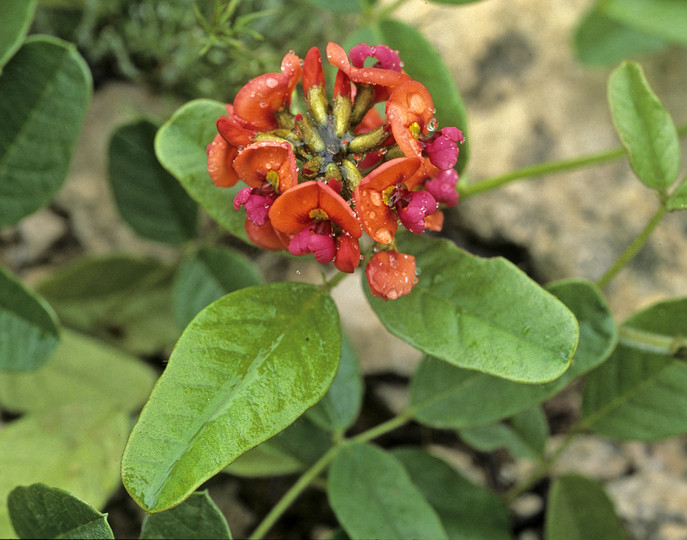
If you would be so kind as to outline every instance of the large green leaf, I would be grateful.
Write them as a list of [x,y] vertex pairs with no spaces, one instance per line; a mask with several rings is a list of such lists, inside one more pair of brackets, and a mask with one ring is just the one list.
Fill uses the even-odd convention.
[[684,30],[687,26],[687,3],[680,0],[603,0],[601,7],[608,16],[616,20],[645,32],[682,45],[687,45],[687,34]]
[[142,406],[149,394],[157,377],[154,370],[136,358],[101,342],[65,329],[59,346],[48,364],[32,373],[0,374],[0,405],[3,409],[15,412],[29,412],[55,408],[68,403],[102,402],[125,411],[132,411]]
[[500,423],[487,426],[481,426],[460,430],[460,437],[471,446],[481,451],[488,452],[503,448],[507,449],[514,458],[520,458],[537,460],[543,457],[549,434],[548,425],[546,416],[540,407],[534,407],[519,413],[512,418],[509,423]]
[[258,269],[249,259],[237,251],[231,249],[203,247],[191,257],[183,261],[176,274],[173,291],[173,301],[175,318],[181,327],[185,327],[197,313],[212,302],[229,293],[242,288],[262,283],[262,278]]
[[197,230],[197,206],[175,179],[160,164],[155,156],[154,141],[158,126],[147,120],[139,120],[119,127],[112,135],[109,144],[108,173],[116,204],[121,215],[138,234],[146,238],[170,244],[180,244],[195,237]]
[[613,71],[608,82],[608,98],[614,124],[623,145],[627,150],[632,168],[639,179],[650,188],[663,192],[676,180],[679,169],[680,161],[680,152],[678,135],[672,119],[659,100],[651,90],[640,65],[633,62],[625,62]]
[[212,500],[207,491],[193,493],[189,498],[180,505],[163,512],[148,515],[143,522],[140,539],[145,540],[160,539],[164,540],[179,539],[231,539],[231,534],[227,522],[219,509]]
[[321,429],[304,415],[278,434],[243,454],[230,464],[223,472],[242,477],[265,477],[292,474],[306,469],[317,461],[331,446],[331,438],[329,434]]
[[604,435],[622,439],[654,440],[687,432],[687,366],[684,361],[687,351],[684,338],[687,334],[687,299],[676,299],[657,304],[632,316],[621,327],[619,344],[609,360],[587,376],[583,395],[582,422],[584,426]]
[[424,358],[412,380],[410,396],[416,419],[427,425],[443,428],[463,428],[488,425],[513,415],[547,399],[557,393],[573,380],[602,363],[616,346],[617,333],[613,318],[603,296],[595,285],[584,281],[562,281],[551,285],[547,288],[567,305],[579,321],[580,341],[571,366],[561,377],[549,383],[537,385],[517,383],[474,371],[462,369],[432,358]]
[[0,531],[0,538],[7,538],[13,535],[6,504],[7,496],[15,487],[40,482],[66,490],[96,508],[101,508],[120,484],[119,468],[120,458],[130,426],[130,421],[126,412],[113,410],[107,405],[88,402],[64,406],[27,415],[5,426],[0,431]]
[[366,290],[370,304],[389,331],[424,352],[457,366],[476,370],[519,382],[545,382],[559,377],[568,367],[578,341],[578,326],[574,316],[560,301],[540,287],[510,262],[502,258],[483,259],[470,255],[446,239],[408,238],[400,245],[402,250],[415,256],[420,279],[410,294],[390,302],[374,297]]
[[390,539],[429,538],[436,539],[447,538],[447,534],[436,512],[413,483],[401,463],[389,453],[375,446],[367,444],[350,444],[339,451],[330,468],[327,489],[330,504],[343,528],[353,538],[381,538]]
[[655,52],[666,47],[666,42],[658,37],[644,33],[619,22],[607,16],[600,7],[598,2],[583,17],[575,30],[574,37],[574,47],[578,59],[587,64],[595,65],[614,64],[633,56],[643,53]]
[[161,511],[179,503],[204,481],[218,472],[243,453],[282,430],[323,396],[335,375],[341,351],[339,317],[333,299],[322,289],[308,284],[279,283],[247,288],[230,294],[208,306],[190,323],[177,343],[165,372],[159,380],[132,433],[123,458],[122,476],[129,493],[147,511]]
[[400,460],[411,479],[437,513],[449,537],[453,540],[506,540],[512,537],[510,533],[510,520],[508,510],[502,499],[488,489],[473,484],[462,476],[459,472],[442,460],[416,448],[400,448],[392,450],[393,456]]
[[343,432],[353,424],[358,417],[362,405],[363,391],[363,380],[359,369],[358,360],[352,344],[345,333],[342,336],[342,353],[337,373],[327,393],[317,405],[307,411],[307,416],[321,428],[331,431]]
[[114,535],[107,522],[106,515],[99,512],[67,491],[57,488],[50,487],[42,483],[38,483],[28,486],[20,486],[11,491],[8,497],[8,508],[12,524],[19,537],[27,539],[38,538],[43,539],[72,538],[113,539]]
[[11,225],[49,202],[60,188],[66,176],[73,151],[91,95],[91,80],[88,68],[74,46],[52,37],[30,37],[5,66],[0,79],[0,116],[2,123],[0,138],[0,226]]
[[130,352],[144,354],[154,353],[175,342],[180,333],[173,316],[172,303],[172,287],[174,268],[156,260],[122,255],[101,255],[84,257],[55,271],[38,285],[37,289],[51,304],[64,324],[115,344]]
[[202,206],[216,221],[234,235],[248,242],[244,229],[245,211],[236,212],[233,207],[233,199],[240,188],[246,185],[237,185],[232,188],[219,188],[213,184],[207,171],[207,161],[206,146],[210,144],[217,133],[216,124],[218,118],[226,114],[225,106],[219,102],[202,99],[189,102],[176,111],[169,121],[161,127],[155,140],[155,152],[161,164],[174,176],[179,180],[190,196]]
[[463,171],[467,164],[469,156],[469,138],[467,112],[458,89],[451,73],[435,49],[418,30],[402,22],[394,20],[382,20],[375,29],[380,42],[398,51],[401,58],[404,63],[404,70],[411,76],[426,86],[431,93],[436,111],[436,118],[440,127],[455,126],[462,130],[467,139],[465,143],[460,146],[459,158],[456,167],[459,172]]
[[628,537],[624,531],[611,501],[599,484],[592,480],[579,475],[565,475],[555,480],[551,488],[545,527],[546,538],[553,540],[586,540],[593,539],[616,540],[626,540]]
[[0,266],[0,371],[26,372],[38,369],[49,359],[59,341],[59,335],[57,319],[51,307],[41,298],[27,288]]
[[2,72],[2,68],[12,56],[20,47],[29,29],[36,8],[37,0],[4,0],[0,7],[0,75]]

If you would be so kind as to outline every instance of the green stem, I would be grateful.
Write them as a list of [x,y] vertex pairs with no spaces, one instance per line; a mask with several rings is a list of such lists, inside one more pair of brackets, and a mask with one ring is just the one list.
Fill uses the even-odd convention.
[[263,538],[281,516],[295,500],[316,478],[333,460],[339,451],[340,446],[334,446],[327,451],[324,455],[307,470],[303,474],[289,490],[284,495],[270,511],[254,531],[249,538],[254,540]]
[[510,503],[523,493],[529,490],[541,480],[550,474],[550,470],[562,454],[579,434],[582,430],[582,425],[578,423],[571,428],[561,443],[549,457],[542,461],[532,474],[520,483],[515,485],[506,493],[505,498],[506,502]]
[[626,153],[623,147],[576,158],[537,164],[519,169],[505,174],[477,182],[477,183],[465,186],[460,189],[460,199],[464,200],[477,194],[492,190],[514,181],[526,178],[536,177],[549,174],[567,171],[593,164],[601,163],[622,157]]
[[[506,174],[494,177],[460,187],[461,201],[477,194],[492,190],[514,181],[522,179],[530,178],[577,169],[588,165],[597,164],[620,158],[626,155],[625,147],[619,147],[610,150],[570,159],[537,164],[519,169]],[[680,138],[687,136],[687,123],[678,127],[677,131]]]
[[268,513],[249,538],[255,540],[263,538],[282,515],[301,493],[310,485],[316,482],[318,476],[334,459],[342,447],[350,443],[366,442],[395,429],[408,422],[413,416],[412,410],[408,409],[397,416],[349,439],[345,439],[331,448],[307,470],[303,474]]
[[634,241],[597,282],[598,288],[604,288],[615,276],[618,272],[628,264],[646,242],[667,211],[667,207],[664,201],[660,207],[642,231]]
[[687,351],[687,339],[680,336],[669,336],[655,333],[626,326],[619,327],[619,343],[625,346],[650,353],[678,358],[684,358]]

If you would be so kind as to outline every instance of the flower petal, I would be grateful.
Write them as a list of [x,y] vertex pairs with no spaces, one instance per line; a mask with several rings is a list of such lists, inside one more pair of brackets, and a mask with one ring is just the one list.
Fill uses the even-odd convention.
[[371,294],[385,300],[394,299],[410,293],[417,280],[415,273],[416,268],[415,257],[393,251],[381,251],[376,253],[368,263],[365,271]]
[[292,94],[301,76],[302,71],[300,58],[292,52],[288,52],[282,60],[281,68],[281,72],[287,79],[287,104],[290,104]]
[[218,134],[214,138],[207,149],[208,161],[207,170],[214,184],[219,187],[230,187],[238,183],[239,177],[233,168],[232,164],[239,150],[234,146],[229,144],[222,136]]
[[[397,87],[390,96],[386,104],[386,114],[390,124],[392,133],[398,145],[406,156],[422,156],[423,144],[417,139],[420,134],[429,135],[428,125],[434,116],[434,108],[431,95],[425,86],[418,82],[412,80]],[[414,133],[410,128],[418,130]]]
[[325,82],[324,72],[322,66],[322,60],[320,52],[317,47],[312,47],[308,52],[305,57],[302,69],[303,70],[302,83],[305,96],[308,96],[309,89],[313,86],[320,86],[324,88]]
[[289,240],[288,236],[284,235],[273,227],[269,220],[264,225],[260,226],[255,225],[247,218],[244,223],[245,230],[248,237],[256,246],[272,251],[280,251],[286,249],[289,244]]
[[281,194],[271,207],[269,215],[274,227],[286,234],[296,234],[316,220],[312,216],[313,211],[322,210],[327,216],[329,220],[356,238],[362,236],[362,231],[355,215],[343,198],[330,187],[322,182],[310,181],[300,184]]
[[340,46],[333,42],[328,42],[326,49],[326,55],[329,62],[350,77],[351,69],[351,65],[345,50]]
[[291,94],[291,82],[290,78],[281,73],[265,73],[251,80],[239,90],[233,104],[235,114],[248,122],[258,130],[268,130],[278,128],[278,123],[275,117],[275,113],[285,107]]
[[398,226],[397,215],[384,201],[383,191],[391,186],[402,184],[408,178],[412,176],[420,165],[421,160],[416,158],[397,158],[382,164],[365,177],[355,189],[354,198],[359,218],[363,228],[372,239],[378,242],[387,244],[392,241]]
[[281,194],[297,184],[298,178],[297,166],[293,150],[289,142],[261,141],[247,146],[240,151],[234,162],[234,169],[245,183],[252,187],[260,188],[268,180],[268,174],[272,171],[276,172],[278,176],[277,188]]
[[336,255],[334,260],[334,264],[337,269],[343,272],[349,273],[353,273],[355,269],[361,262],[359,241],[346,233],[345,233],[336,237]]
[[217,124],[217,128],[219,132],[226,141],[232,145],[237,146],[244,146],[251,143],[255,133],[254,127],[234,114],[233,106],[229,104],[226,107],[228,116],[223,116],[218,119]]

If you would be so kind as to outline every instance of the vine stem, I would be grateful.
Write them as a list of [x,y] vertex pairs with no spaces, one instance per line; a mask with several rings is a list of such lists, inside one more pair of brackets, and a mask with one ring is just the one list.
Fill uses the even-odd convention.
[[604,274],[597,282],[597,286],[601,289],[605,287],[615,276],[618,272],[628,264],[646,242],[667,211],[667,207],[664,201],[641,232],[616,261]]
[[523,168],[461,187],[460,192],[460,199],[464,200],[477,194],[492,190],[514,181],[530,177],[536,177],[548,174],[562,172],[571,170],[589,165],[601,163],[622,157],[626,153],[623,147],[606,151],[570,159],[537,164]]
[[293,502],[307,487],[315,482],[320,473],[324,471],[335,458],[342,447],[352,443],[366,442],[393,430],[408,422],[412,417],[413,413],[412,409],[407,410],[392,418],[349,439],[343,439],[324,454],[308,469],[302,475],[289,489],[265,517],[250,536],[250,540],[257,540],[262,539]]
[[250,536],[250,540],[255,540],[262,539],[275,523],[294,501],[317,477],[333,460],[342,446],[338,445],[331,448],[316,462],[307,470],[303,474],[291,487],[270,511]]
[[[619,147],[613,149],[574,158],[537,164],[529,166],[501,175],[493,177],[471,184],[460,186],[459,190],[462,201],[477,194],[492,190],[514,181],[523,179],[572,170],[589,165],[598,164],[620,158],[626,155],[625,147]],[[687,123],[677,127],[677,133],[680,138],[687,136]]]

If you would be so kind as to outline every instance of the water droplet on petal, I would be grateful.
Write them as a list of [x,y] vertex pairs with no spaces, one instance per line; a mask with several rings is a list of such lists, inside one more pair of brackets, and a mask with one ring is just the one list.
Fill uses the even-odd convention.
[[393,300],[395,300],[399,295],[398,291],[397,291],[394,289],[390,289],[387,293],[386,295],[388,299]]
[[277,79],[272,77],[266,79],[265,84],[270,88],[275,88],[279,83]]
[[375,236],[376,240],[382,243],[390,243],[393,237],[391,232],[387,227],[382,227],[376,231]]
[[379,192],[373,191],[370,194],[370,199],[373,205],[377,206],[381,206],[383,201],[382,196]]
[[369,219],[374,220],[376,216],[376,214],[373,210],[372,212],[369,212],[368,215]]

